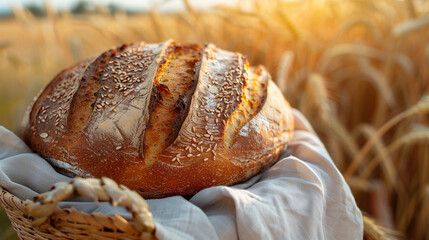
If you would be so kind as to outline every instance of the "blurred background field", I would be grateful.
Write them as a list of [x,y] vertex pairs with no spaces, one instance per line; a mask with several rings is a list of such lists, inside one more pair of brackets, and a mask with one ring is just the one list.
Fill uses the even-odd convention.
[[[192,1],[155,1],[144,11],[123,8],[119,5],[102,5],[97,2],[77,2],[70,8],[57,11],[49,2],[24,8],[14,7],[11,15],[0,18],[0,124],[17,133],[26,108],[36,94],[62,69],[78,61],[120,44],[140,41],[158,42],[170,39],[204,44],[211,42],[224,49],[244,53],[252,64],[261,64],[266,66],[290,103],[308,118],[348,182],[362,211],[377,220],[380,224],[395,230],[406,239],[429,239],[429,1],[420,0],[365,0],[263,1],[239,0],[232,4],[201,8]],[[4,212],[0,209],[0,239],[17,239]]]

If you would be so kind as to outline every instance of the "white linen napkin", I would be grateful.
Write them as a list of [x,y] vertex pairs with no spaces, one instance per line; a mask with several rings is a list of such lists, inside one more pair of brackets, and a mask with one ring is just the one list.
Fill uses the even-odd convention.
[[[163,239],[292,239],[363,239],[362,215],[348,186],[321,142],[300,112],[294,109],[295,123],[295,130],[292,140],[276,164],[264,172],[243,183],[232,186],[218,186],[204,189],[188,200],[178,196],[160,199],[146,200],[153,215],[156,228],[156,238]],[[47,191],[58,181],[69,181],[72,179],[56,172],[49,163],[29,149],[22,140],[0,125],[0,185],[21,199],[32,199],[38,194]],[[60,207],[72,207],[89,213],[100,212],[109,215],[116,213],[129,219],[129,214],[122,208],[112,207],[107,203],[97,204],[93,202],[62,202]]]

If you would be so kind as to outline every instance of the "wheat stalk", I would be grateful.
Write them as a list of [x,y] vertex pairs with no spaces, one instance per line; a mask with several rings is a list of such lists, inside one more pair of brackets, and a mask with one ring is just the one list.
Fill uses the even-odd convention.
[[374,144],[376,140],[384,134],[390,129],[404,119],[417,114],[422,114],[429,113],[429,96],[425,96],[416,104],[412,107],[402,112],[391,119],[376,131],[373,136],[369,139],[356,156],[347,169],[344,174],[346,178],[352,175],[365,156]]
[[[386,147],[382,140],[383,139],[378,138],[374,143],[376,151],[377,151],[376,158],[370,161],[366,164],[364,169],[362,173],[360,174],[360,178],[366,179],[370,179],[371,172],[373,171],[378,164],[382,163],[383,168],[388,180],[387,185],[388,189],[395,188],[397,184],[398,179],[398,175],[394,166],[392,158],[389,155],[389,151]],[[361,128],[362,133],[368,138],[375,135],[376,129],[369,125],[363,125]]]
[[392,33],[394,36],[398,38],[408,36],[418,31],[421,31],[429,27],[429,16],[423,16],[421,17],[416,19],[412,19],[407,21],[405,21],[399,24],[393,28]]
[[280,89],[283,93],[284,94],[286,94],[287,90],[288,77],[291,66],[293,62],[294,56],[293,52],[289,51],[288,51],[284,53],[283,54],[280,60],[278,69],[277,74],[277,81],[276,81]]

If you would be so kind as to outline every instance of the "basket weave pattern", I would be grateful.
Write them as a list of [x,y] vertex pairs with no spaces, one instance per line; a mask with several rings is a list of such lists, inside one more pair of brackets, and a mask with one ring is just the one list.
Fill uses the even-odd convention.
[[23,204],[24,204],[22,200],[13,195],[6,191],[0,186],[0,201],[4,208],[11,222],[14,229],[17,233],[20,238],[24,240],[41,239],[48,238],[53,235],[48,234],[38,231],[31,227],[29,219],[24,216]]
[[118,216],[106,216],[101,213],[90,214],[79,211],[75,209],[61,209],[57,207],[52,215],[50,215],[49,219],[40,226],[34,227],[34,219],[28,216],[26,208],[28,201],[25,202],[7,191],[0,186],[0,202],[3,206],[11,222],[14,229],[19,237],[24,240],[43,239],[96,239],[94,240],[121,239],[133,240],[136,239],[156,239],[153,232],[141,232],[136,230],[133,224]]

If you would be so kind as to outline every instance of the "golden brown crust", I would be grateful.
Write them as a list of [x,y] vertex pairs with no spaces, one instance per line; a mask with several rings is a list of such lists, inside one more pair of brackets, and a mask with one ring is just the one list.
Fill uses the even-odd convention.
[[101,84],[100,79],[106,66],[111,59],[114,58],[117,53],[117,50],[108,50],[95,59],[86,69],[82,76],[77,90],[74,97],[71,102],[67,122],[67,128],[73,131],[79,131],[79,132],[83,130],[91,115],[90,114],[93,110],[94,106],[93,104],[97,98],[97,94]]
[[246,180],[274,163],[292,136],[293,122],[290,107],[263,67],[250,68],[246,59],[240,54],[221,50],[212,45],[203,47],[193,44],[182,44],[169,41],[159,44],[143,44],[125,45],[118,49],[105,52],[97,58],[80,63],[60,73],[45,89],[33,106],[23,137],[26,142],[60,171],[70,175],[101,177],[106,176],[140,192],[143,197],[154,198],[176,195],[189,196],[204,188],[216,185],[229,185]]

